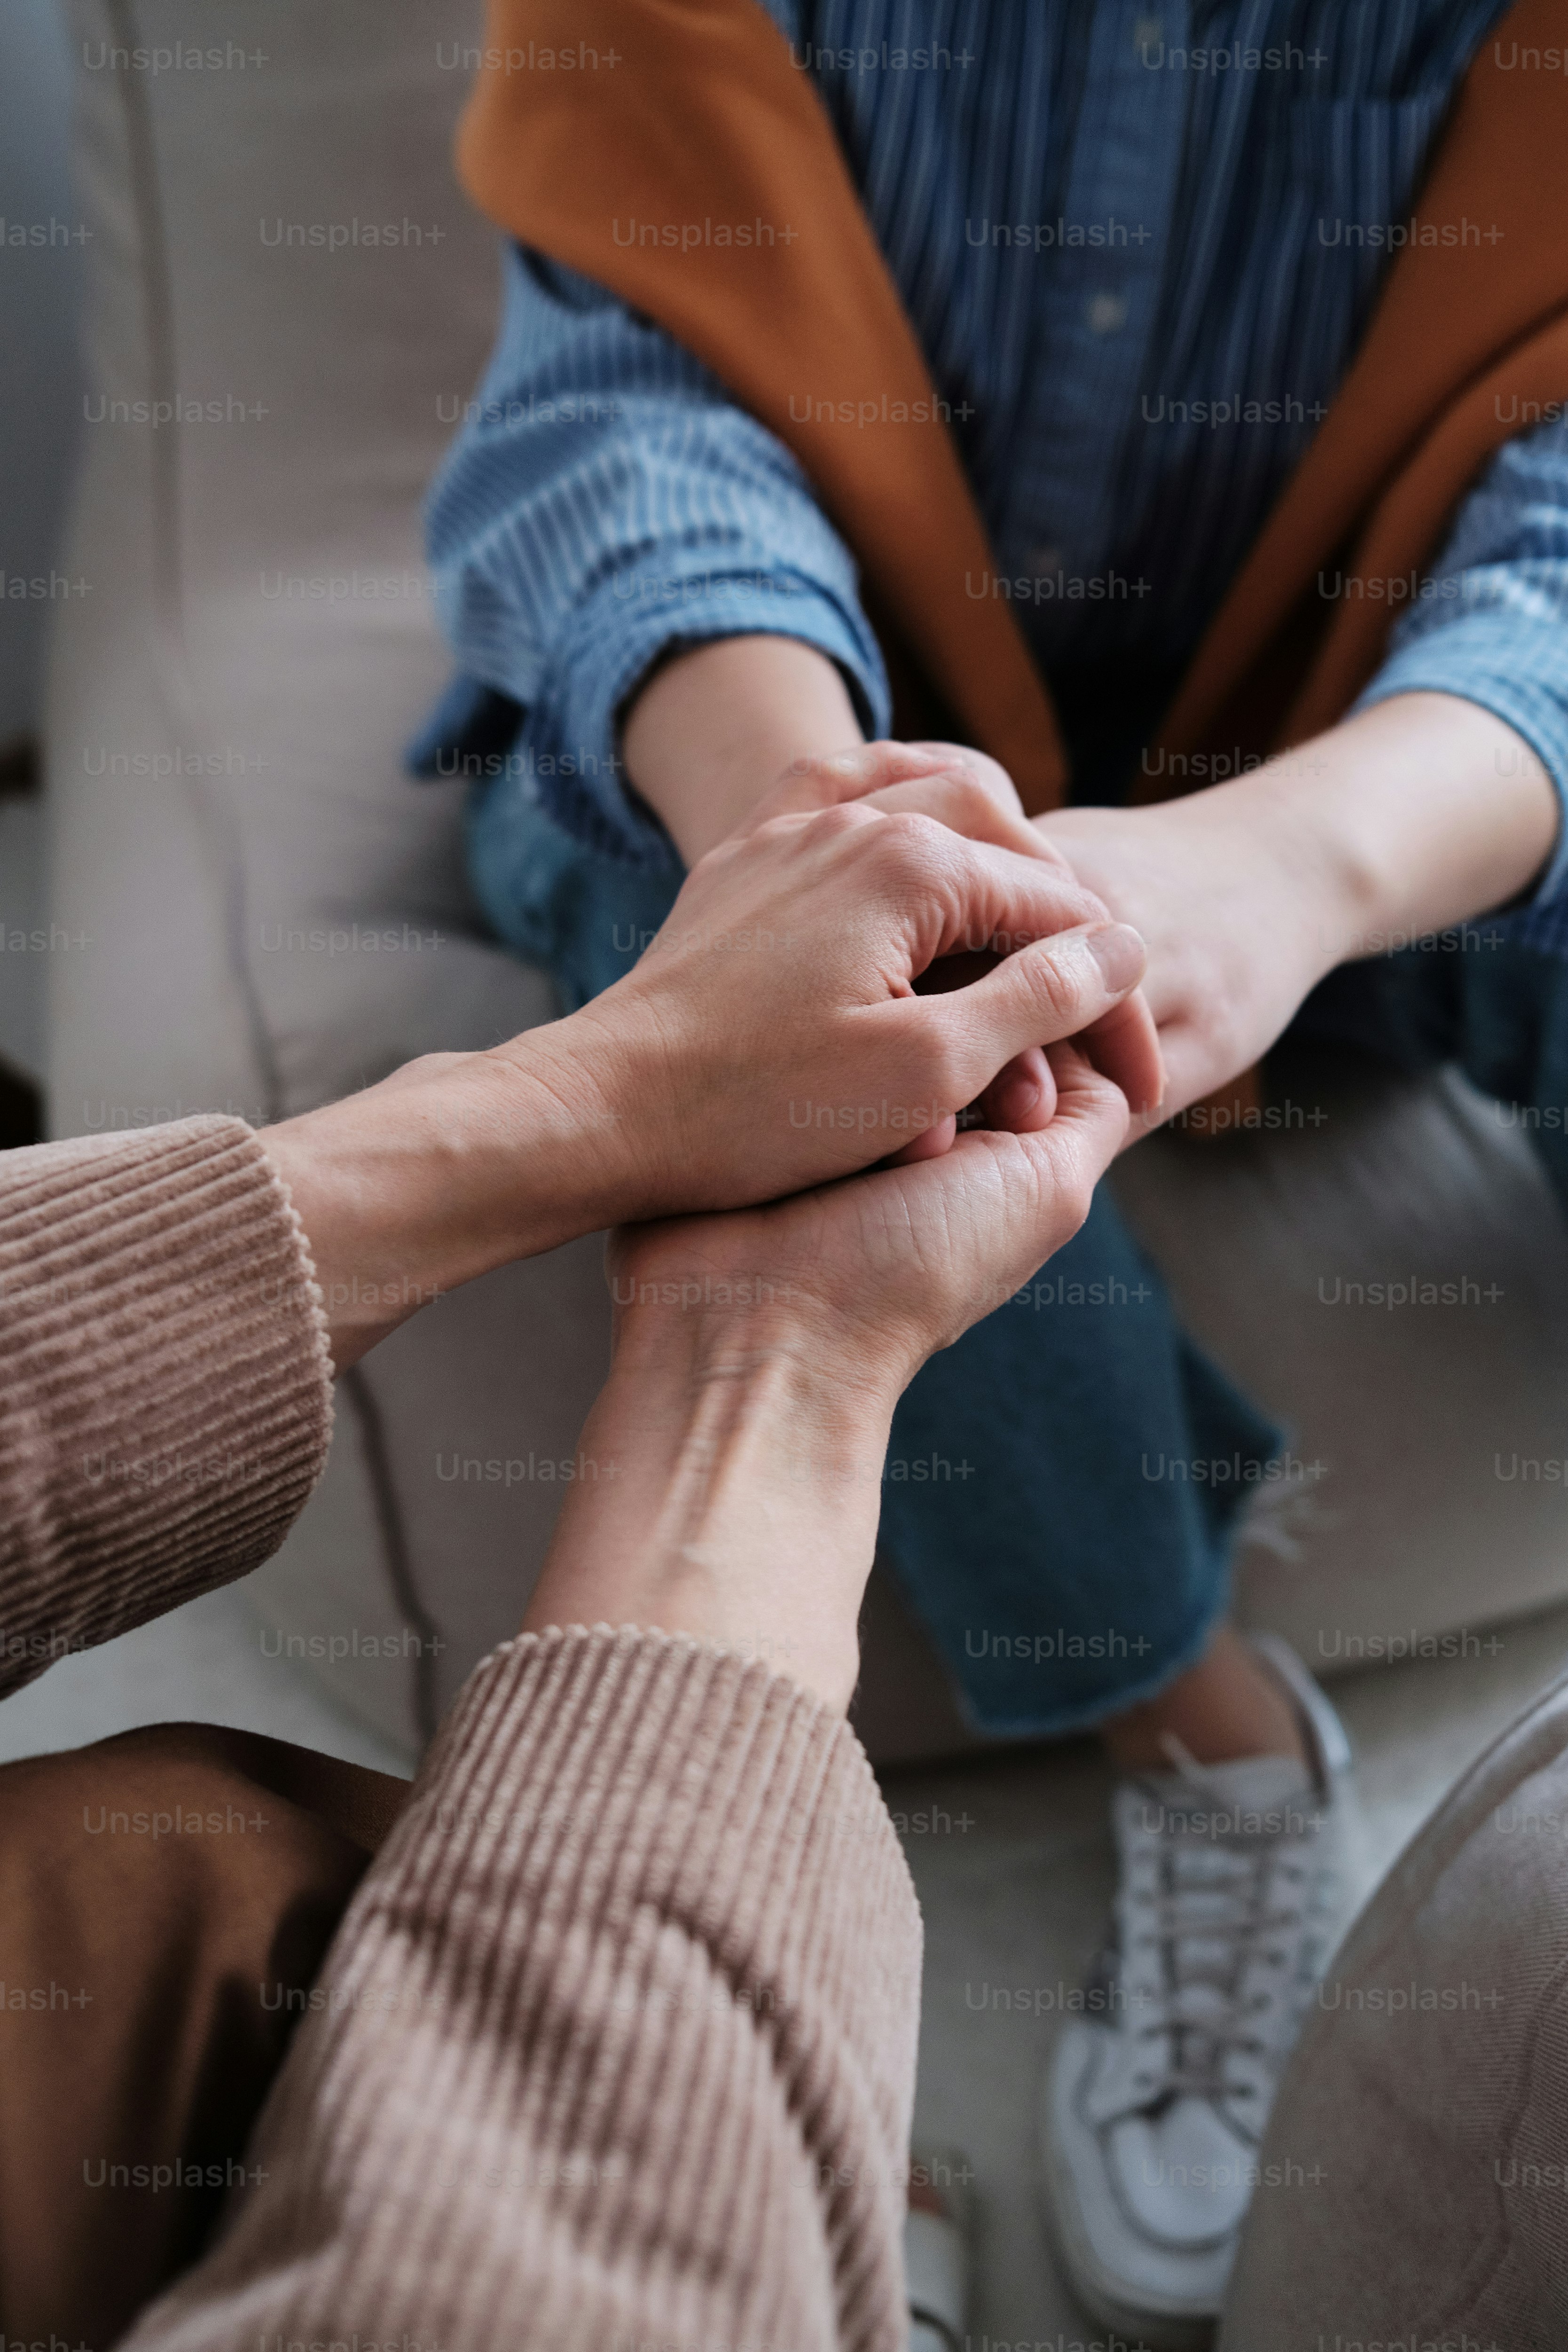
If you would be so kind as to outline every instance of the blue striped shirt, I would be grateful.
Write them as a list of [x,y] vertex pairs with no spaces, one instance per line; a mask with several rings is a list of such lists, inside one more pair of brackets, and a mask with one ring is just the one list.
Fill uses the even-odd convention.
[[[1119,797],[1205,624],[1323,415],[1363,333],[1454,89],[1502,10],[1500,0],[769,0],[796,68],[814,77],[942,398],[995,549],[998,579],[966,583],[975,594],[1009,592],[1059,704],[1080,796]],[[805,639],[840,664],[871,732],[889,725],[888,686],[849,556],[790,453],[666,333],[586,278],[511,246],[498,347],[430,497],[429,538],[443,618],[464,674],[523,707],[517,758],[551,813],[589,844],[652,863],[670,855],[658,827],[624,790],[616,716],[644,674],[671,646],[759,629]],[[1447,542],[1408,604],[1365,701],[1428,688],[1483,703],[1520,732],[1568,792],[1568,425],[1562,409],[1521,425],[1458,510]],[[1529,923],[1544,942],[1568,925],[1552,908],[1568,867],[1561,842]],[[1489,222],[1455,227],[1484,241]]]

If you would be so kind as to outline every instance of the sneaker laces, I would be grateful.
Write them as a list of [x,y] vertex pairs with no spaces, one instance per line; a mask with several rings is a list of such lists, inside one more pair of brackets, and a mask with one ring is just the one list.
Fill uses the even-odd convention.
[[[1293,2017],[1304,1987],[1303,1954],[1310,1929],[1309,1901],[1314,1875],[1305,1854],[1311,1832],[1253,1835],[1187,1830],[1165,1819],[1152,1832],[1145,1818],[1144,1833],[1126,1875],[1122,1944],[1148,1954],[1154,1965],[1134,1966],[1147,2014],[1138,2030],[1132,2086],[1140,2108],[1163,2107],[1182,2096],[1244,2105],[1237,2122],[1261,2125],[1259,2084],[1248,2083],[1234,2059],[1277,2065],[1288,2039],[1279,2029]],[[1205,1767],[1171,1734],[1163,1741],[1184,1793],[1235,1809],[1234,1788],[1224,1769]]]

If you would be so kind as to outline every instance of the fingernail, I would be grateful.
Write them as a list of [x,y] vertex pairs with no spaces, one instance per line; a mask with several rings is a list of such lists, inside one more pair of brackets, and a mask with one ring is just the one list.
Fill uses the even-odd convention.
[[1107,987],[1112,993],[1122,993],[1133,987],[1142,976],[1146,961],[1146,950],[1142,935],[1131,926],[1118,923],[1103,926],[1088,934],[1086,945],[1100,967]]

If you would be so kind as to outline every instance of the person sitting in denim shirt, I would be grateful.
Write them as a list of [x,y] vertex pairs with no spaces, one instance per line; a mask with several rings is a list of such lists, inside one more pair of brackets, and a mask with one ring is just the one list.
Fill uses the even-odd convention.
[[[1558,810],[1568,771],[1568,436],[1561,400],[1497,447],[1461,502],[1426,578],[1382,583],[1402,614],[1354,707],[1281,760],[1207,766],[1208,788],[1159,807],[1128,805],[1162,783],[1157,733],[1199,644],[1346,379],[1463,79],[1498,32],[1500,0],[1232,0],[1148,11],[1124,1],[767,0],[794,70],[814,85],[923,354],[996,555],[968,594],[1007,599],[1052,693],[1071,762],[1074,804],[1038,819],[1041,835],[1111,910],[1144,933],[1173,1116],[1237,1078],[1293,1022],[1417,1066],[1458,1055],[1478,1085],[1529,1101],[1568,1077],[1560,977],[1564,864]],[[1059,2040],[1043,2121],[1058,2241],[1076,2284],[1102,2318],[1164,2344],[1192,2342],[1218,2307],[1275,2080],[1329,1940],[1347,1766],[1342,1733],[1297,1661],[1242,1640],[1226,1621],[1227,1563],[1241,1510],[1278,1465],[1283,1436],[1183,1332],[1163,1286],[1105,1195],[1051,1270],[927,1366],[900,1405],[885,1483],[879,1545],[981,1729],[1026,1737],[1097,1727],[1128,1779],[1114,1802],[1122,1875],[1091,2008]],[[745,817],[787,766],[889,731],[894,699],[860,565],[794,451],[647,312],[542,249],[509,242],[498,348],[429,503],[429,546],[460,677],[414,755],[433,772],[473,774],[469,866],[496,930],[553,971],[569,1008],[612,984],[657,935],[684,872]],[[1484,952],[1353,959],[1497,908]],[[1235,1467],[1228,1480],[1143,1478],[1146,1457]],[[1198,1814],[1255,1825],[1218,1840],[1194,1829]]]

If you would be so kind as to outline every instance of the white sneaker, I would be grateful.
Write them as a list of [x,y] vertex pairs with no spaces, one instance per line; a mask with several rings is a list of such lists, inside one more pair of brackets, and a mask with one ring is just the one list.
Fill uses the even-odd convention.
[[1241,2222],[1258,2177],[1258,2150],[1285,2059],[1346,1918],[1350,1748],[1340,1720],[1293,1651],[1274,1637],[1258,1636],[1254,1646],[1288,1687],[1305,1724],[1310,1763],[1268,1755],[1205,1768],[1184,1758],[1178,1769],[1123,1781],[1112,1805],[1121,1870],[1111,1932],[1086,1990],[1087,2014],[1068,2020],[1056,2044],[1044,2091],[1042,2134],[1050,2219],[1067,2275],[1096,2318],[1162,2352],[1191,2352],[1208,2344],[1227,2285]]
[[908,2352],[963,2352],[966,2341],[973,2213],[973,2170],[963,2155],[949,2148],[911,2151],[909,2200],[904,2224],[905,2274],[909,2310]]

